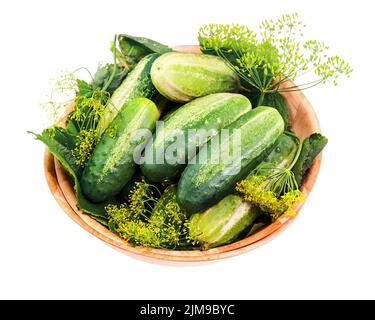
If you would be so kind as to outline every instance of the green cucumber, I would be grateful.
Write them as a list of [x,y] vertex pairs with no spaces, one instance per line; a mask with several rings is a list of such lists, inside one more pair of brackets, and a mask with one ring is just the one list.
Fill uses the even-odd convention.
[[143,129],[154,130],[157,121],[159,117],[159,112],[156,106],[151,100],[144,98],[137,98],[128,102],[124,105],[103,135],[100,141],[96,147],[83,172],[81,182],[82,187],[85,194],[88,198],[94,202],[101,202],[119,193],[132,177],[136,170],[136,166],[133,158],[135,150],[144,142],[145,137],[137,138],[134,135],[138,133],[137,129]]
[[98,126],[102,133],[106,129],[126,102],[134,98],[143,97],[152,99],[156,93],[156,90],[151,81],[150,74],[151,67],[156,58],[160,55],[157,54],[150,54],[143,58],[129,74],[121,84],[114,92],[110,99],[110,102],[104,111],[104,115],[99,122]]
[[[222,134],[218,135],[209,141],[205,147],[200,150],[196,157],[192,159],[183,172],[178,185],[177,198],[181,206],[191,213],[199,212],[208,208],[216,203],[233,191],[236,182],[242,179],[262,161],[283,131],[284,127],[284,123],[282,118],[276,109],[269,107],[257,107],[257,108],[245,114],[227,128],[229,132],[227,136],[222,137],[221,141],[217,141]],[[231,157],[227,161],[223,161],[228,153]],[[239,142],[237,134],[241,135]]]
[[151,78],[154,85],[160,93],[170,100],[177,102],[187,102],[195,98],[214,93],[225,92],[237,92],[240,86],[240,82],[236,73],[228,66],[224,60],[216,56],[199,54],[171,52],[162,55],[156,60],[151,69]]
[[[220,246],[232,242],[238,238],[240,234],[248,228],[262,212],[259,209],[246,202],[238,195],[231,194],[224,198],[218,203],[202,213],[197,213],[192,215],[189,222],[189,230],[190,236],[193,240],[198,241],[204,249]],[[293,160],[298,147],[296,139],[286,134],[282,134],[278,139],[273,149],[263,162],[269,162],[274,164],[276,168],[284,168],[290,165]],[[272,173],[271,169],[268,175]]]
[[251,207],[249,203],[243,201],[241,197],[237,195],[230,194],[223,199],[218,203],[205,211],[204,213],[197,213],[192,215],[189,221],[189,232],[192,239],[199,242],[204,250],[232,242],[239,234],[253,223],[260,213],[259,209],[255,207]]
[[[188,161],[195,156],[197,152],[212,136],[238,119],[238,118],[251,110],[251,102],[244,96],[239,94],[229,93],[216,93],[204,97],[198,98],[184,105],[168,116],[164,122],[162,127],[157,129],[153,139],[146,148],[145,152],[147,160],[141,167],[143,174],[152,181],[156,182],[169,181],[178,176],[182,171]],[[196,131],[197,135],[192,135],[192,129],[200,130],[202,131]],[[181,138],[182,143],[176,143]],[[163,149],[165,152],[158,151]]]

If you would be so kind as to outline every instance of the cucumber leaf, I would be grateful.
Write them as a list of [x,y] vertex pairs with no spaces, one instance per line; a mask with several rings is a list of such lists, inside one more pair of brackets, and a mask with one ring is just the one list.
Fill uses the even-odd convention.
[[289,126],[289,118],[288,107],[282,95],[281,95],[277,92],[273,93],[269,93],[265,94],[264,99],[262,103],[263,106],[267,106],[275,108],[280,114],[282,116],[284,123],[285,130],[287,130]]
[[78,92],[77,93],[78,96],[83,97],[88,97],[92,96],[94,90],[92,85],[85,81],[80,79],[76,79]]
[[71,153],[71,146],[74,145],[74,137],[68,133],[66,129],[58,127],[52,127],[46,129],[40,134],[36,134],[32,132],[28,132],[34,135],[36,139],[41,141],[46,144],[50,151],[60,162],[63,166],[69,173],[71,175],[79,178],[83,170],[75,163],[75,159]]
[[30,133],[34,135],[36,139],[42,141],[48,147],[50,152],[58,159],[64,168],[70,175],[72,177],[77,198],[77,206],[85,212],[92,216],[96,220],[104,225],[108,225],[108,216],[105,210],[105,206],[109,203],[102,203],[98,204],[90,202],[83,194],[79,181],[82,172],[82,168],[76,164],[71,152],[71,148],[70,147],[74,138],[65,128],[53,127],[44,130],[41,134]]
[[151,53],[155,53],[162,54],[172,51],[173,50],[169,47],[153,40],[147,38],[141,37],[137,37],[125,34],[123,34],[118,36],[118,42],[120,50],[126,61],[130,66],[131,68],[135,66],[135,64],[139,62],[143,57]]
[[[103,66],[99,66],[94,76],[93,83],[92,81],[92,86],[94,90],[98,88],[102,89],[108,81],[109,81],[113,71],[113,69],[115,65],[113,64],[107,64]],[[115,75],[113,79],[106,90],[110,95],[112,95],[114,91],[118,88],[126,76],[129,70],[125,69],[120,68],[122,67],[117,67]]]
[[300,187],[302,180],[305,173],[310,167],[315,159],[327,144],[328,140],[326,137],[318,133],[315,133],[304,139],[300,155],[296,163],[293,167],[293,171],[297,182]]

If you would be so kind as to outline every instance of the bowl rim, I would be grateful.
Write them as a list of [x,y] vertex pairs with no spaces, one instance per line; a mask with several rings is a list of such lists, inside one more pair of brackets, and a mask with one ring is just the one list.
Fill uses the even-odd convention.
[[[132,246],[127,242],[116,235],[81,210],[77,208],[75,193],[70,176],[46,148],[44,159],[44,169],[47,182],[50,190],[58,203],[67,215],[88,232],[118,250],[136,258],[150,262],[163,263],[201,263],[218,260],[234,256],[254,249],[270,241],[283,231],[294,221],[295,217],[287,216],[282,216],[269,225],[263,228],[254,234],[248,237],[230,244],[206,250],[184,250],[156,249],[137,246],[137,247]],[[310,103],[301,91],[296,91],[288,94],[298,101],[298,105],[295,115],[301,108],[309,118],[312,132],[321,132],[319,122],[315,113]],[[295,206],[295,210],[299,212],[306,200],[314,185],[318,175],[322,157],[321,153],[315,160],[305,176],[300,190],[305,194],[305,201]],[[184,45],[172,47],[174,50],[184,52],[199,53],[199,46]]]

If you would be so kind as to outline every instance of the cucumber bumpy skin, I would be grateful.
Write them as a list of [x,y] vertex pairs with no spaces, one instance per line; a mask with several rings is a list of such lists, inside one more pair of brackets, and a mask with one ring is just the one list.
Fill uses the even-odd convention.
[[[244,230],[250,226],[261,213],[259,209],[253,206],[248,202],[243,201],[242,196],[231,194],[222,199],[221,201],[204,212],[193,214],[189,221],[189,229],[190,237],[201,244],[204,249],[220,246],[235,241]],[[283,133],[278,139],[273,149],[263,162],[274,163],[275,168],[286,168],[293,160],[298,148],[296,139]],[[269,175],[273,172],[271,168],[265,175]],[[248,177],[252,176],[251,172]]]
[[[182,173],[178,186],[177,199],[180,205],[190,213],[194,213],[205,210],[219,201],[224,197],[233,191],[235,184],[240,180],[245,178],[264,158],[267,155],[279,136],[283,133],[284,123],[282,118],[276,109],[269,107],[257,107],[257,108],[245,114],[227,128],[230,132],[228,136],[219,144],[212,139],[207,144],[190,162]],[[240,151],[240,155],[233,157],[232,161],[223,161],[228,153],[233,155],[236,147],[236,143],[234,135],[237,128],[241,134]],[[200,160],[201,156],[205,161]]]
[[[204,97],[198,98],[182,106],[170,115],[164,122],[164,126],[158,129],[154,135],[154,139],[146,146],[145,154],[151,154],[152,158],[141,166],[143,174],[153,182],[157,182],[170,181],[174,178],[180,175],[188,161],[195,156],[200,147],[206,143],[212,136],[238,119],[238,118],[251,110],[251,102],[244,96],[239,94],[229,93],[216,93]],[[166,152],[162,153],[163,161],[156,162],[157,150],[163,150],[167,151],[169,147],[176,151],[173,155],[173,159],[169,159]],[[211,136],[201,136],[199,140],[189,134],[189,129],[204,130],[207,132],[211,132]],[[181,145],[175,143],[176,137],[176,129],[185,143]]]
[[96,147],[84,170],[81,181],[82,188],[86,196],[93,202],[102,202],[118,194],[135,173],[136,165],[133,158],[135,150],[142,144],[145,137],[136,140],[134,135],[138,129],[147,129],[153,131],[160,114],[156,106],[151,100],[144,98],[138,98],[128,102],[124,105],[103,135],[100,141]]
[[168,99],[177,102],[187,102],[195,98],[214,93],[225,92],[237,92],[240,86],[240,82],[237,75],[226,63],[223,59],[212,55],[208,55],[188,53],[171,52],[162,55],[155,61],[151,69],[151,78],[154,85],[159,92]]
[[241,232],[251,225],[260,214],[260,210],[256,207],[252,207],[248,202],[244,202],[240,196],[232,194],[230,194],[223,199],[218,203],[205,211],[206,212],[193,214],[190,219],[188,224],[190,237],[196,241],[198,241],[203,249],[207,249],[223,245],[231,242],[236,239]]
[[157,54],[149,54],[138,62],[135,68],[130,72],[122,83],[115,91],[110,99],[110,101],[104,112],[103,116],[99,122],[98,126],[101,132],[105,130],[116,116],[119,111],[126,102],[139,97],[143,97],[152,99],[156,93],[156,90],[151,81],[150,73],[151,67],[153,63],[159,55]]

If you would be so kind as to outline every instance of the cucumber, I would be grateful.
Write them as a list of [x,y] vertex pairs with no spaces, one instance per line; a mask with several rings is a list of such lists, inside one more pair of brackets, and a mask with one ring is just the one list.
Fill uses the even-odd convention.
[[250,205],[249,203],[243,201],[241,197],[237,195],[230,194],[220,201],[220,202],[208,209],[203,213],[197,213],[192,215],[188,223],[190,236],[193,240],[198,241],[203,249],[213,248],[230,242],[236,239],[239,234],[253,223],[260,213],[259,209]]
[[228,66],[224,60],[216,56],[199,54],[171,52],[162,55],[156,60],[151,69],[151,78],[154,85],[160,93],[170,100],[177,102],[187,102],[195,98],[214,93],[225,92],[237,92],[240,86],[240,82],[236,73]]
[[144,98],[137,98],[126,103],[119,112],[101,138],[85,168],[82,175],[81,184],[85,194],[92,202],[102,202],[119,193],[132,177],[135,172],[136,168],[133,157],[136,149],[142,144],[145,137],[136,139],[134,135],[138,129],[143,129],[154,130],[156,122],[159,117],[159,112],[156,106],[151,100]]
[[[223,128],[235,121],[240,117],[251,110],[251,102],[244,96],[239,94],[229,93],[216,93],[204,97],[198,98],[184,105],[168,116],[164,122],[163,127],[157,129],[153,139],[146,148],[145,152],[147,160],[141,167],[143,174],[153,182],[170,181],[181,173],[188,161],[195,156],[200,147],[206,143],[210,138]],[[191,134],[192,129],[205,130],[199,137]],[[181,138],[182,144],[176,143],[177,138]],[[209,133],[204,136],[204,132]]]
[[[240,234],[248,228],[262,212],[248,202],[244,202],[240,196],[231,194],[224,198],[218,203],[202,213],[197,213],[192,215],[189,222],[189,232],[192,239],[199,242],[202,247],[206,249],[226,244],[232,242],[238,238]],[[264,161],[273,163],[278,168],[286,168],[293,160],[298,147],[296,139],[283,133],[278,139],[273,149]],[[272,170],[269,171],[268,175],[272,173]]]
[[142,97],[152,99],[156,93],[156,90],[151,81],[150,74],[151,67],[156,58],[160,55],[156,54],[150,54],[143,58],[129,74],[121,84],[114,92],[110,99],[110,103],[106,107],[104,115],[99,122],[98,126],[102,133],[107,128],[124,104],[128,101],[135,98]]
[[[299,139],[294,136],[295,135],[288,132],[284,132],[277,140],[271,152],[264,158],[263,162],[273,163],[275,168],[285,168],[289,166],[293,161],[297,151],[299,144]],[[271,174],[272,170],[270,168],[269,171],[262,170],[263,175],[267,175]],[[245,178],[247,179],[251,177],[253,174],[252,172]]]
[[[257,108],[245,114],[227,128],[230,133],[218,143],[217,139],[223,134],[219,135],[209,141],[205,147],[200,150],[196,157],[192,159],[183,172],[178,185],[177,198],[181,206],[191,213],[202,211],[215,204],[225,196],[232,192],[237,181],[242,179],[262,161],[284,129],[284,123],[282,118],[276,109],[269,107],[257,107]],[[231,155],[231,161],[223,161],[227,154]],[[240,141],[236,141],[236,134],[241,133]]]

